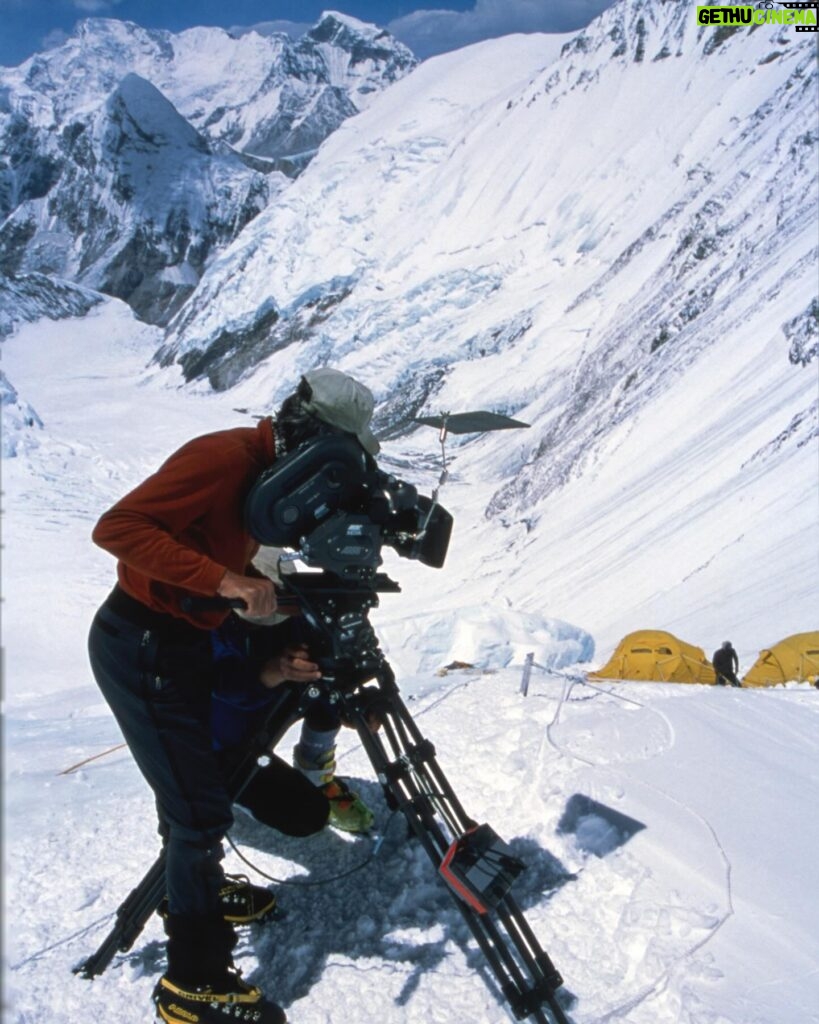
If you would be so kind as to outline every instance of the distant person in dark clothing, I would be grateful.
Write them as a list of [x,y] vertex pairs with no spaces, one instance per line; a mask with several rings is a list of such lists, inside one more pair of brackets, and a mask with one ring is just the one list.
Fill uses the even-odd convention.
[[716,679],[717,685],[730,685],[740,687],[741,683],[736,674],[739,666],[738,656],[730,641],[725,641],[712,657],[712,663],[716,673]]

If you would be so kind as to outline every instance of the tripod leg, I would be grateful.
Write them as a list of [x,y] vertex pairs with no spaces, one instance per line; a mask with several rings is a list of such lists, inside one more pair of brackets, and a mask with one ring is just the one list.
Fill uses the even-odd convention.
[[[475,822],[465,812],[436,759],[433,745],[424,738],[388,676],[386,687],[383,683],[378,711],[384,735],[372,733],[363,713],[348,701],[348,708],[364,748],[383,787],[403,814],[435,867],[440,870],[448,853],[464,834],[475,829]],[[563,980],[541,947],[513,898],[507,891],[494,910],[480,909],[464,899],[449,886],[454,901],[479,946],[504,996],[519,1019],[530,1017],[538,1024],[569,1024],[555,996]],[[546,1016],[544,1004],[548,1006],[552,1018]]]
[[115,924],[98,948],[92,955],[73,968],[73,972],[89,980],[103,973],[118,952],[127,952],[141,933],[150,917],[156,910],[165,894],[165,851],[163,850],[138,886],[130,893],[117,910]]

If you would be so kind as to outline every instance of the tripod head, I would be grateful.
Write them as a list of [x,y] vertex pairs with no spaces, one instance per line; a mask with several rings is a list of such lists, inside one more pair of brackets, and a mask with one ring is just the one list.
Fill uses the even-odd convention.
[[347,583],[329,573],[287,573],[279,588],[282,594],[295,596],[310,632],[309,645],[312,659],[321,667],[324,682],[347,694],[365,682],[383,674],[387,666],[376,635],[368,617],[370,610],[378,605],[378,593],[400,593],[400,586],[384,574],[377,574],[365,583]]

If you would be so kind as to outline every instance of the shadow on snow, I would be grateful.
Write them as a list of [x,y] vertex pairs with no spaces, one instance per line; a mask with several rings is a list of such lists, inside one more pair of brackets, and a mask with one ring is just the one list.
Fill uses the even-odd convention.
[[[252,952],[261,964],[251,979],[285,1007],[307,996],[331,961],[390,961],[405,968],[404,982],[394,1001],[399,1008],[408,1004],[426,972],[439,970],[458,948],[468,968],[480,976],[501,1007],[506,1003],[495,978],[454,903],[453,897],[399,812],[389,813],[379,784],[357,779],[353,785],[376,814],[376,837],[351,837],[329,828],[307,839],[286,837],[239,810],[230,838],[262,877],[250,870],[251,881],[262,885],[265,872],[278,890],[279,918],[241,931],[237,953]],[[601,858],[623,845],[646,825],[580,793],[569,798],[557,828],[558,834],[571,835],[581,851]],[[508,842],[512,853],[527,866],[516,880],[512,892],[522,912],[540,905],[577,876],[531,838],[517,837]],[[164,968],[164,942],[152,941],[127,958],[149,973],[158,975]],[[282,882],[268,861],[271,856],[297,867],[298,873]],[[564,987],[557,995],[566,1012],[576,1000]],[[233,867],[234,853],[228,851],[229,872],[246,869]]]
[[[283,836],[240,812],[231,834],[244,856],[269,875],[277,875],[261,857],[255,863],[252,849],[299,866],[300,873],[278,888],[280,919],[253,928],[243,936],[261,965],[252,979],[285,1007],[306,996],[320,979],[330,960],[387,961],[404,966],[406,975],[394,1004],[407,1005],[425,973],[441,969],[456,947],[463,954],[468,968],[480,974],[500,1005],[506,1004],[491,971],[454,902],[453,897],[400,814],[389,814],[379,784],[356,779],[353,787],[376,813],[376,830],[384,839],[377,851],[374,837],[348,837],[330,828],[306,840]],[[531,839],[519,837],[508,842],[513,854],[527,866],[511,891],[522,910],[541,904],[574,877],[558,859]],[[569,993],[560,992],[561,1003],[573,1001]]]

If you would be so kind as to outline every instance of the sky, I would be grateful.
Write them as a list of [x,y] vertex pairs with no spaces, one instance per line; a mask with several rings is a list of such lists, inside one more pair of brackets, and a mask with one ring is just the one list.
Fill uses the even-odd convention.
[[317,21],[324,10],[335,10],[386,27],[421,59],[488,38],[518,32],[566,32],[581,28],[610,4],[612,0],[439,0],[428,4],[405,0],[347,0],[336,5],[315,0],[233,0],[229,5],[217,0],[177,0],[172,4],[150,0],[0,0],[0,66],[16,66],[34,53],[59,43],[72,29],[77,20],[88,17],[111,17],[135,22],[143,27],[177,32],[198,25],[212,25],[230,29],[261,24],[299,36]]

